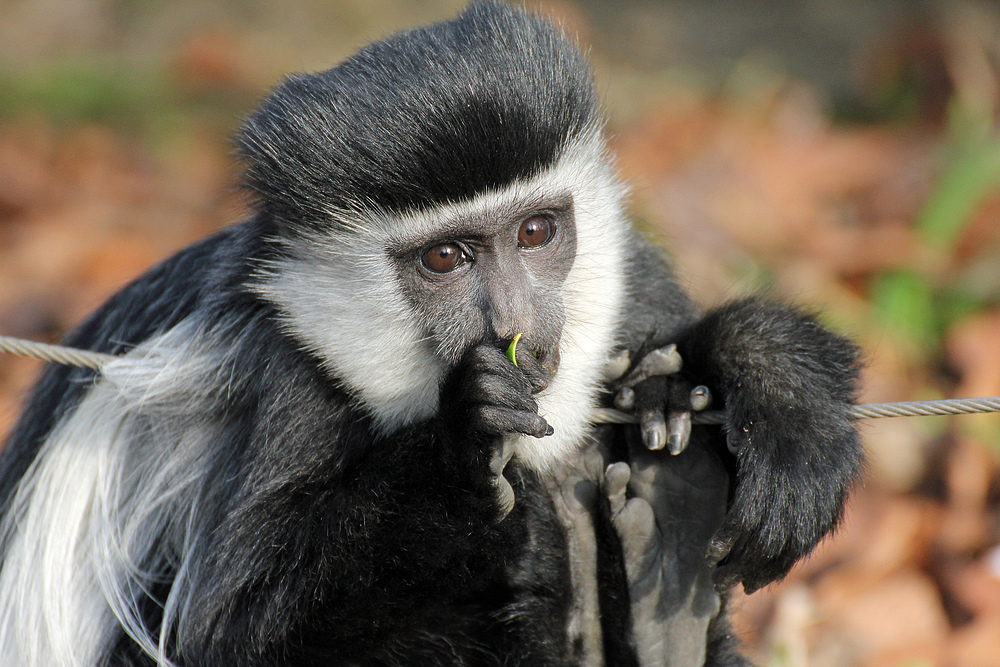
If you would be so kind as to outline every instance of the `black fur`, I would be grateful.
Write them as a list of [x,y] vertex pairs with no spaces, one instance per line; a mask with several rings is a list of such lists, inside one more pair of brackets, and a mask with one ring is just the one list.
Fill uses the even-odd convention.
[[[468,352],[444,384],[439,414],[383,436],[351,395],[280,324],[276,312],[251,287],[255,270],[284,251],[277,237],[349,218],[358,210],[406,211],[459,200],[537,173],[555,161],[568,140],[598,121],[588,71],[576,49],[548,24],[498,3],[477,4],[455,21],[410,31],[367,48],[332,71],[288,80],[252,116],[237,140],[260,208],[255,217],[180,253],[127,287],[66,340],[73,346],[118,353],[186,321],[228,353],[217,385],[198,405],[217,423],[192,519],[196,536],[182,621],[169,638],[168,652],[180,665],[571,665],[587,659],[566,631],[573,591],[567,537],[539,474],[512,462],[503,473],[517,498],[512,513],[500,520],[494,470],[500,433],[547,433],[532,396],[545,382],[512,369],[490,340]],[[636,237],[630,240],[627,318],[617,342],[637,359],[653,348],[676,342],[685,362],[682,376],[637,387],[644,400],[672,407],[678,386],[706,383],[728,412],[726,430],[706,429],[690,446],[717,449],[732,481],[728,517],[713,541],[691,546],[718,561],[720,586],[743,582],[749,591],[781,577],[835,525],[862,458],[849,414],[859,367],[855,348],[794,310],[751,298],[699,316],[656,250]],[[58,418],[71,412],[94,379],[88,372],[52,367],[42,377],[0,460],[0,504],[3,508]],[[604,658],[611,665],[637,665],[627,578],[606,501],[594,504]],[[742,665],[724,616],[708,626],[707,665]],[[594,433],[615,459],[629,460],[622,436],[635,437],[634,427],[609,427]],[[109,657],[114,666],[150,664],[124,635]],[[172,571],[165,582],[151,590],[143,612],[155,631]],[[164,534],[161,549],[180,549]],[[726,454],[726,434],[738,453]]]
[[499,3],[479,3],[454,21],[408,31],[367,47],[337,67],[318,74],[292,77],[280,86],[247,122],[236,143],[247,164],[247,183],[277,218],[291,225],[329,224],[330,212],[404,211],[457,201],[534,174],[552,162],[566,141],[597,120],[589,69],[579,53],[551,24]]
[[727,415],[724,430],[730,448],[735,449],[733,509],[712,545],[713,554],[723,559],[718,578],[722,586],[742,582],[749,593],[781,577],[839,522],[847,493],[861,470],[862,455],[851,413],[861,366],[855,346],[819,325],[814,318],[760,299],[746,299],[712,310],[678,338],[681,355],[690,362],[684,374],[706,384],[724,398]]

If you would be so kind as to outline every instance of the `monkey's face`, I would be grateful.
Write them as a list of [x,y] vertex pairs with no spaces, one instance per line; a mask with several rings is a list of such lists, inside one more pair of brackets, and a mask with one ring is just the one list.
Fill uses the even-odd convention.
[[559,343],[565,321],[563,285],[573,265],[577,248],[576,229],[570,194],[515,199],[473,212],[439,210],[438,232],[428,237],[412,239],[392,252],[401,288],[442,362],[453,367],[471,346],[485,342],[505,349],[516,334],[522,333],[521,343],[537,356],[550,375],[558,370]]
[[523,333],[521,344],[537,354],[549,373],[548,386],[536,396],[540,413],[555,430],[555,435],[540,440],[527,436],[518,446],[519,455],[537,468],[553,464],[580,441],[608,350],[612,349],[622,301],[625,224],[620,211],[624,192],[608,162],[597,128],[567,145],[554,164],[534,175],[457,200],[400,211],[380,208],[372,202],[359,202],[351,209],[316,205],[326,219],[303,226],[288,220],[276,242],[283,247],[276,260],[261,266],[252,290],[276,306],[288,334],[317,357],[329,374],[372,414],[379,429],[386,433],[438,413],[443,382],[471,347],[485,342],[504,349],[516,333]]

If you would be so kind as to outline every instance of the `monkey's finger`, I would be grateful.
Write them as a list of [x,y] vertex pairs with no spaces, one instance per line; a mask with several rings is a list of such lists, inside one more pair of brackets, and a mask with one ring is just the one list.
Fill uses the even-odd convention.
[[736,533],[723,527],[711,540],[706,555],[706,560],[714,566],[718,564],[729,555],[736,541]]
[[592,445],[579,456],[579,464],[578,468],[585,478],[599,484],[603,483],[605,470],[606,466],[605,461],[607,458],[606,454],[599,445]]
[[609,358],[605,364],[604,371],[604,380],[609,383],[613,382],[621,378],[629,368],[631,361],[631,357],[628,350],[622,350]]
[[467,361],[472,371],[481,372],[488,372],[511,378],[520,378],[524,375],[520,369],[512,364],[504,352],[493,345],[484,343],[476,346],[467,353]]
[[496,498],[499,508],[498,515],[498,519],[502,521],[510,514],[516,502],[516,497],[510,482],[501,474],[493,477],[492,480],[497,494]]
[[673,455],[678,455],[686,449],[690,439],[692,423],[691,413],[687,411],[670,412],[667,428],[667,443],[668,451]]
[[643,442],[647,449],[652,450],[661,450],[667,443],[667,426],[663,411],[663,409],[653,408],[644,410],[639,414],[640,426]]
[[491,455],[490,469],[493,474],[497,476],[502,475],[505,468],[513,456],[514,448],[504,441]]
[[[730,590],[740,582],[740,575],[737,569],[730,565],[719,565],[712,574],[713,583],[717,591],[721,593]],[[755,591],[748,589],[744,589],[747,595]]]
[[707,408],[711,403],[712,398],[710,390],[703,385],[698,385],[691,390],[690,397],[690,402],[692,411],[701,411]]
[[624,507],[626,500],[626,491],[630,477],[630,470],[628,464],[623,462],[617,462],[608,466],[605,471],[604,477],[603,490],[609,502],[612,516],[617,516]]
[[501,351],[490,345],[482,344],[469,351],[465,360],[466,370],[462,385],[462,393],[476,402],[501,404],[518,409],[534,411],[536,408],[531,398],[532,384],[521,370],[513,366]]
[[657,589],[662,579],[662,537],[657,526],[655,514],[648,502],[640,498],[629,498],[617,513],[611,516],[613,526],[619,538],[631,597],[635,600],[645,599]]
[[539,360],[530,350],[523,340],[521,344],[517,346],[516,351],[517,367],[523,374],[531,386],[531,393],[535,394],[541,391],[547,387],[551,379],[550,374]]
[[516,410],[536,412],[538,407],[536,402],[529,392],[529,388],[526,382],[513,382],[508,378],[488,373],[483,373],[475,376],[465,387],[465,393],[469,401],[473,403],[497,405]]
[[748,426],[727,425],[725,431],[726,443],[728,451],[734,456],[738,455],[740,451],[749,441],[749,436],[750,430]]
[[498,435],[517,432],[540,438],[551,435],[554,431],[544,418],[533,412],[516,410],[494,405],[482,405],[473,411],[474,426],[487,433]]
[[679,372],[682,366],[682,359],[674,344],[654,350],[646,355],[624,381],[622,386],[633,387],[651,377],[671,375]]
[[617,394],[614,400],[614,404],[617,409],[626,412],[630,412],[635,408],[636,396],[635,390],[630,387],[623,387]]

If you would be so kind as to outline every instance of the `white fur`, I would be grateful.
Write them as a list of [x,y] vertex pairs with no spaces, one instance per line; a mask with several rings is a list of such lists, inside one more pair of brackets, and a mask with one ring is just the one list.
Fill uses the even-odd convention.
[[386,289],[396,284],[397,276],[389,260],[384,239],[375,234],[348,234],[342,236],[310,239],[309,243],[294,247],[295,256],[268,267],[255,289],[284,313],[286,328],[322,361],[332,376],[343,382],[358,395],[386,432],[430,416],[437,410],[439,382],[446,368],[433,352],[434,345],[417,326],[399,289]]
[[[21,483],[0,532],[6,557],[0,576],[0,665],[26,667],[89,667],[102,663],[119,635],[119,625],[163,665],[170,665],[164,656],[164,639],[151,641],[138,613],[137,605],[165,562],[148,562],[155,541],[162,538],[182,553],[187,553],[187,513],[193,509],[194,492],[204,467],[203,455],[214,428],[204,410],[210,403],[198,388],[212,386],[211,370],[219,358],[198,345],[198,338],[189,327],[181,327],[148,342],[109,366],[75,411],[57,425]],[[181,574],[168,601],[163,636],[169,631],[171,611],[185,588]]]
[[473,219],[491,211],[508,210],[545,194],[572,193],[577,233],[577,256],[565,283],[566,321],[560,346],[560,368],[549,388],[539,396],[539,412],[555,428],[555,435],[542,439],[516,437],[516,451],[527,464],[540,469],[550,466],[577,446],[586,430],[588,415],[595,402],[598,379],[619,322],[624,279],[622,250],[626,225],[621,207],[625,191],[613,172],[599,132],[595,129],[569,145],[555,165],[533,178],[458,203],[394,217],[374,212],[336,235],[309,238],[307,243],[292,248],[292,256],[262,271],[256,290],[282,311],[288,331],[321,358],[328,371],[352,391],[386,434],[437,412],[440,385],[447,368],[426,332],[422,331],[398,287],[390,250],[440,235],[443,221]]

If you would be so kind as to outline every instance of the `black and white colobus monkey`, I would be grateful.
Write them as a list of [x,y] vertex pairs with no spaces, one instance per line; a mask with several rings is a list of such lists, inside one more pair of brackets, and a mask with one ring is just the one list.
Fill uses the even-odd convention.
[[[255,205],[253,217],[179,253],[125,288],[68,338],[67,344],[123,355],[101,374],[58,366],[47,370],[3,452],[0,663],[13,666],[96,665],[739,665],[717,593],[739,581],[751,590],[783,576],[837,521],[861,457],[850,413],[859,365],[854,347],[798,312],[757,299],[740,300],[699,316],[656,252],[632,231],[622,211],[624,190],[609,162],[588,68],[573,44],[545,21],[502,4],[482,2],[455,20],[402,33],[368,47],[330,71],[287,79],[250,117],[236,138]],[[641,425],[591,427],[591,410],[615,396],[642,417]],[[705,403],[704,384],[728,417],[725,427],[690,427],[690,412]],[[520,332],[516,367],[503,353]]]

